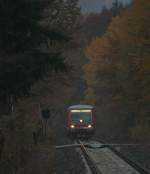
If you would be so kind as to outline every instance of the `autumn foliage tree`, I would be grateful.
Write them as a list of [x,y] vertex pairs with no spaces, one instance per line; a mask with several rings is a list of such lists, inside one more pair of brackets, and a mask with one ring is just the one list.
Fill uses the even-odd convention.
[[95,101],[94,102],[101,114],[99,117],[99,122],[105,122],[105,127],[113,128],[112,129],[114,133],[113,137],[126,134],[131,135],[136,139],[145,140],[149,140],[150,135],[148,133],[150,129],[149,125],[150,121],[148,113],[149,113],[150,89],[150,82],[149,78],[150,66],[150,62],[149,58],[150,54],[150,25],[149,21],[150,15],[150,3],[146,0],[134,0],[131,7],[120,15],[113,19],[106,33],[102,37],[98,37],[87,47],[86,53],[89,60],[89,63],[84,66],[85,76],[87,83],[86,99],[92,102],[94,97]]

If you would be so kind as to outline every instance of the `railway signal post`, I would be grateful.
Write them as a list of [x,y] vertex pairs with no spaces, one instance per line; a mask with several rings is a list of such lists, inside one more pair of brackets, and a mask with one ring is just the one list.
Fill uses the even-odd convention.
[[47,125],[48,119],[49,119],[51,114],[50,109],[43,109],[42,108],[41,113],[43,119],[44,127],[43,125],[44,129],[44,135],[46,138],[47,132]]

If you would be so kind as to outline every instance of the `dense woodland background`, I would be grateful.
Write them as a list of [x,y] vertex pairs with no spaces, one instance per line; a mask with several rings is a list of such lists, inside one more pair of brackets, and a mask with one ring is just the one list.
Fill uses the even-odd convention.
[[[41,1],[17,0],[13,2],[10,0],[0,0],[0,114],[0,173],[8,174],[11,173],[28,174],[54,173],[55,151],[52,146],[57,143],[57,140],[65,136],[65,119],[66,115],[65,111],[67,107],[72,104],[84,103],[93,104],[96,109],[97,125],[96,138],[102,138],[108,141],[129,142],[137,141],[141,143],[150,142],[150,121],[149,117],[150,91],[150,25],[149,21],[150,15],[150,3],[146,0],[134,0],[131,4],[124,6],[116,0],[110,9],[105,8],[99,13],[82,14],[77,0],[47,0]],[[41,134],[41,119],[39,111],[39,105],[50,108],[52,112],[49,122],[48,132],[46,141]],[[34,139],[37,134],[38,140]]]
[[[88,87],[86,91],[86,100],[90,102],[91,100],[97,106],[100,119],[99,118],[99,123],[109,135],[110,129],[115,134],[111,136],[117,136],[120,134],[124,139],[124,135],[130,136],[136,140],[145,141],[150,141],[150,133],[149,135],[150,125],[149,111],[150,93],[150,64],[149,60],[150,48],[150,25],[149,21],[150,13],[150,4],[148,1],[134,0],[132,6],[112,19],[112,20],[107,30],[104,35],[95,38],[88,46],[86,50],[86,54],[89,60],[89,61],[84,67],[86,83]],[[109,127],[109,130],[105,127]]]

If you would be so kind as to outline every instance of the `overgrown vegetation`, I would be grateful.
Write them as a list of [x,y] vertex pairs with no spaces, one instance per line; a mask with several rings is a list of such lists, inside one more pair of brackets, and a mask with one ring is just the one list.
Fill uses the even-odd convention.
[[[14,1],[8,0],[4,1],[0,0],[0,82],[0,109],[1,113],[0,118],[0,173],[8,174],[13,173],[19,174],[28,173],[50,173],[52,168],[52,155],[51,138],[50,129],[48,141],[34,145],[33,136],[33,132],[37,130],[39,119],[39,103],[45,104],[48,108],[50,103],[52,103],[51,95],[52,85],[52,80],[56,75],[59,76],[65,73],[69,70],[69,66],[65,61],[63,54],[65,47],[70,41],[74,30],[76,26],[76,20],[80,14],[80,10],[77,5],[78,1],[72,0],[32,0],[18,0]],[[43,89],[46,82],[47,84],[47,89]],[[36,89],[40,89],[37,93]],[[44,158],[46,162],[42,162]]]

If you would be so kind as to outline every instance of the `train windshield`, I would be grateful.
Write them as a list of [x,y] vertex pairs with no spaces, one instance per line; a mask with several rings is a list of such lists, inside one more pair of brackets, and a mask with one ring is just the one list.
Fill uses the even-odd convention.
[[71,110],[71,121],[74,123],[90,123],[92,120],[92,111],[90,110]]

